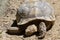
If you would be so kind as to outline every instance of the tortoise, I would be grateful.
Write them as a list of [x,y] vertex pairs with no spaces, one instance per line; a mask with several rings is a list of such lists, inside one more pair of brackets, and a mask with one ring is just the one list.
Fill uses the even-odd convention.
[[50,6],[50,4],[43,0],[25,0],[20,6],[17,10],[17,11],[16,17],[17,25],[24,25],[24,28],[29,26],[33,24],[36,25],[37,29],[37,32],[39,32],[39,34],[38,38],[40,38],[44,37],[47,31],[52,28],[53,25],[55,21],[55,16],[53,7]]

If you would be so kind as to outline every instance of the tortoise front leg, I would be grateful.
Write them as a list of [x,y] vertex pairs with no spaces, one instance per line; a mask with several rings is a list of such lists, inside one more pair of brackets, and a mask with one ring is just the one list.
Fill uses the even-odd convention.
[[46,33],[46,26],[44,22],[41,22],[39,25],[38,30],[39,34],[38,38],[44,38]]

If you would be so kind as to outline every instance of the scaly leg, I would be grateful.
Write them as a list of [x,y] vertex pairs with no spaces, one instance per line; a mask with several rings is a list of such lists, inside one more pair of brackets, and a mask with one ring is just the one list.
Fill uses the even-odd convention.
[[39,34],[38,38],[44,38],[44,37],[46,33],[46,26],[44,22],[41,22],[39,25],[38,30]]

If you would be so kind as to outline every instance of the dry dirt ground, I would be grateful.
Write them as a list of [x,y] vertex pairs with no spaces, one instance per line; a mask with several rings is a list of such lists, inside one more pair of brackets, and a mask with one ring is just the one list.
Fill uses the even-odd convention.
[[[0,17],[0,40],[38,40],[36,36],[34,34],[33,36],[24,38],[23,35],[18,35],[20,36],[16,35],[10,35],[6,33],[4,32],[6,32],[6,28],[12,25],[13,21],[14,19],[15,21],[15,15],[18,7],[22,1],[20,0],[9,0],[9,5],[11,6],[9,6],[7,11],[5,13],[7,14],[3,17]],[[45,37],[45,38],[39,40],[60,40],[60,0],[47,0],[47,2],[49,2],[53,7],[55,12],[56,20],[54,25],[51,30],[48,31]]]

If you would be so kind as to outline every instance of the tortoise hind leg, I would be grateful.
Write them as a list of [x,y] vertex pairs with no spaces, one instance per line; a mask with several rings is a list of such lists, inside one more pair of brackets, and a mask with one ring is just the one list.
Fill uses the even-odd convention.
[[38,38],[44,38],[46,33],[46,26],[44,22],[41,22],[39,25],[38,30],[39,34]]
[[52,27],[54,24],[54,22],[48,22],[46,26],[47,26],[47,31],[49,31]]

